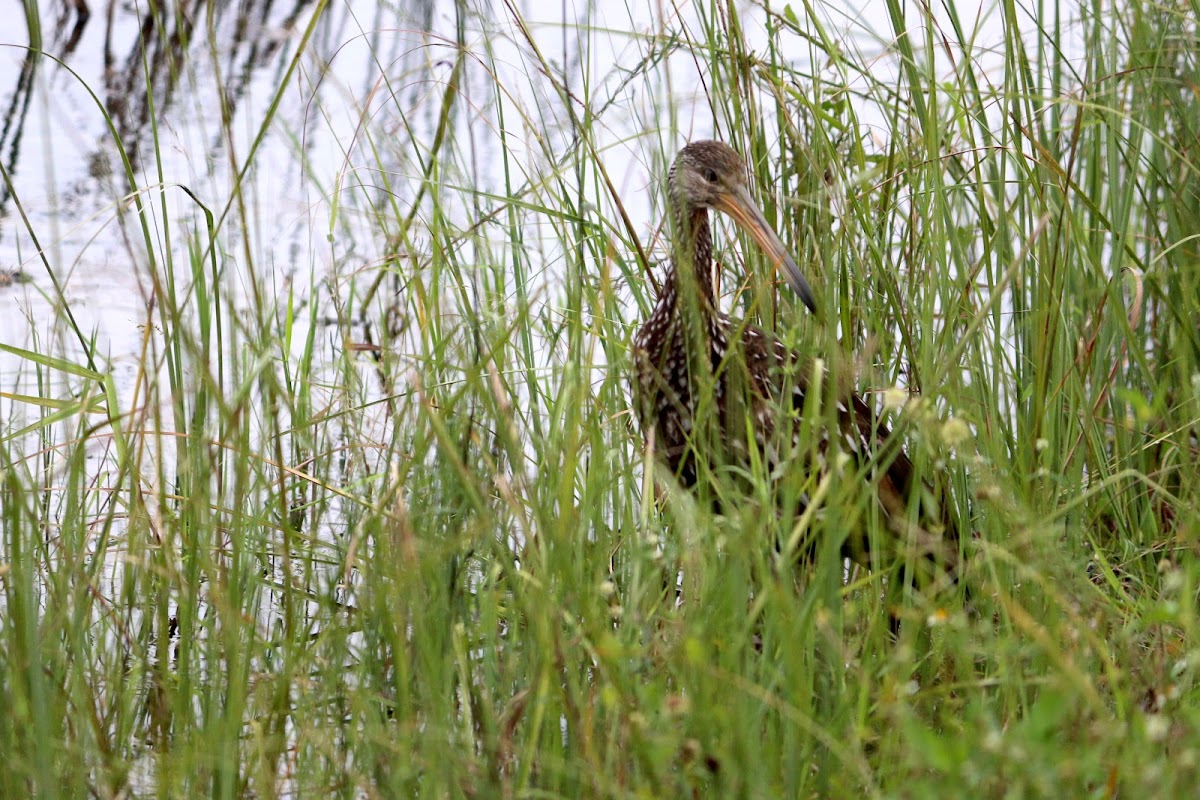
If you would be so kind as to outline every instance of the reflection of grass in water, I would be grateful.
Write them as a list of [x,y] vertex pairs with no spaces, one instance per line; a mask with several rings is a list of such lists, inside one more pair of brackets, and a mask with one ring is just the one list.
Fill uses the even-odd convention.
[[[932,76],[910,47],[944,44],[897,39],[902,81],[873,81],[869,59],[806,39],[817,78],[777,63],[799,40],[785,14],[776,48],[749,52],[723,22],[697,47],[722,135],[750,155],[768,207],[782,194],[799,202],[770,208],[838,321],[838,334],[806,331],[832,353],[835,337],[873,354],[860,371],[863,386],[917,385],[924,399],[898,417],[920,469],[946,468],[977,536],[969,546],[973,617],[947,597],[906,599],[899,642],[890,642],[876,582],[844,584],[835,546],[847,518],[875,525],[856,485],[835,481],[810,533],[826,546],[803,581],[770,570],[772,533],[788,539],[793,521],[760,512],[773,487],[752,474],[744,513],[718,519],[671,491],[656,507],[626,400],[627,341],[652,298],[599,158],[587,146],[520,159],[499,198],[467,193],[471,145],[453,123],[465,110],[462,94],[429,95],[442,136],[411,171],[392,170],[390,148],[414,157],[408,136],[363,127],[379,159],[372,185],[386,190],[371,219],[389,245],[385,279],[366,308],[359,305],[376,272],[346,273],[307,303],[233,281],[223,258],[251,259],[216,228],[179,231],[141,205],[148,240],[190,238],[191,261],[163,268],[134,398],[122,406],[104,369],[54,359],[55,345],[20,355],[47,387],[33,434],[4,440],[1,580],[2,794],[326,795],[439,796],[818,796],[1181,795],[1197,781],[1195,585],[1197,366],[1196,54],[1178,44],[1196,33],[1182,8],[1147,11],[1116,31],[1095,27],[1074,79],[1047,35],[1028,47],[1009,36],[1006,76],[976,71],[966,56]],[[763,280],[736,302],[771,323],[776,304]],[[857,113],[865,100],[883,109],[887,135],[867,140]],[[331,231],[371,198],[342,187]],[[554,141],[531,117],[504,123],[535,143]],[[576,117],[581,142],[599,135],[606,120]],[[536,273],[543,256],[558,259],[561,286]],[[637,75],[659,82],[659,58],[648,56]],[[238,196],[227,199],[233,215],[253,218]],[[101,474],[87,457],[111,446]],[[474,228],[455,222],[475,203]],[[681,575],[681,601],[663,586]],[[800,319],[784,302],[780,322]]]

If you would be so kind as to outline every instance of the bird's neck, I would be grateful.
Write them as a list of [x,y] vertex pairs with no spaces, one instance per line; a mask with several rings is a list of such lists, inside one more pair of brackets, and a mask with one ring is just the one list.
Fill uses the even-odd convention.
[[675,249],[672,264],[663,293],[664,297],[669,295],[676,302],[690,303],[694,297],[702,315],[711,316],[716,313],[715,286],[715,274],[713,268],[713,247],[708,211],[702,208],[676,213]]

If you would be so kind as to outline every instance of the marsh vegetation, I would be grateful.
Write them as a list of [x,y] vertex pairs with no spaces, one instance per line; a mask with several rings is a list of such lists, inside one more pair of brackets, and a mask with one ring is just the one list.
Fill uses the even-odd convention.
[[[0,795],[56,797],[1187,797],[1200,781],[1200,565],[1200,17],[1194,2],[994,5],[978,10],[886,0],[859,14],[830,4],[709,3],[644,10],[584,3],[553,20],[515,4],[197,3],[26,8],[26,40],[6,48],[0,268],[28,277],[0,290]],[[756,197],[827,308],[818,322],[776,285],[760,254],[727,227],[717,229],[725,307],[821,354],[890,418],[920,470],[947,481],[963,521],[965,567],[957,593],[882,592],[896,565],[848,573],[838,550],[849,526],[881,526],[857,474],[828,480],[811,515],[776,515],[770,475],[742,475],[743,504],[714,513],[654,468],[629,407],[630,339],[651,308],[668,250],[661,177],[683,142],[714,136],[746,155]],[[773,541],[814,541],[812,564],[781,569]]]

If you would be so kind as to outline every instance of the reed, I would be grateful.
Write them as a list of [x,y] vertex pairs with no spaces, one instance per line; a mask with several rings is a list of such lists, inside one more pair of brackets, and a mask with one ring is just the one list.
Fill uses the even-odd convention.
[[[173,191],[159,134],[150,140],[163,174],[125,168],[137,201],[122,213],[153,292],[131,381],[120,381],[93,337],[69,320],[65,294],[51,336],[32,323],[28,342],[2,346],[34,392],[5,391],[0,463],[0,796],[667,797],[1186,796],[1200,780],[1200,641],[1196,621],[1200,398],[1200,61],[1194,4],[1039,5],[1040,28],[1017,30],[1026,9],[1008,0],[991,9],[1008,31],[1001,50],[985,51],[952,2],[929,12],[889,0],[890,39],[869,38],[825,5],[700,4],[690,22],[673,12],[650,31],[582,8],[560,34],[578,45],[572,63],[540,49],[547,37],[511,5],[463,21],[435,89],[364,110],[344,172],[311,175],[329,209],[314,237],[334,265],[270,283],[271,243],[254,222],[272,198],[257,144],[241,154],[227,198]],[[655,474],[630,410],[631,333],[650,310],[667,247],[647,219],[664,219],[662,185],[630,185],[613,165],[635,151],[659,178],[685,139],[717,135],[747,155],[759,200],[829,310],[821,325],[742,266],[762,259],[727,226],[717,229],[727,306],[790,339],[819,342],[860,390],[888,412],[919,470],[946,474],[963,521],[971,611],[955,596],[901,598],[899,638],[891,639],[878,576],[845,579],[836,530],[871,513],[854,481],[831,481],[820,514],[782,521],[762,512],[773,487],[751,474],[744,507],[717,515]],[[800,534],[818,543],[810,570],[776,570],[772,543]],[[467,90],[499,69],[515,43],[526,84],[494,80],[485,99]],[[698,66],[705,78],[688,117],[673,87]],[[628,64],[591,57],[600,36],[626,37]],[[323,4],[295,42],[328,35]],[[281,97],[304,70],[279,72]],[[638,139],[613,141],[634,119]]]

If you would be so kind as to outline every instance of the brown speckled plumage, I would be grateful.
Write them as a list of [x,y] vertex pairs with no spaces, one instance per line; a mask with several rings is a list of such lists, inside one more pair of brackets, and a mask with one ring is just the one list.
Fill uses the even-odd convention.
[[[800,413],[787,414],[788,407],[802,413],[813,362],[758,327],[732,320],[719,311],[714,293],[710,208],[727,212],[755,238],[809,309],[816,312],[816,300],[796,265],[761,215],[747,191],[745,164],[733,149],[715,140],[690,143],[679,154],[667,178],[676,249],[656,306],[635,336],[633,394],[643,430],[656,455],[685,486],[694,487],[700,478],[694,451],[713,447],[694,431],[698,403],[704,387],[715,393],[711,423],[717,429],[704,439],[723,449],[719,454],[703,450],[712,464],[746,462],[744,420],[749,421],[756,445],[774,473],[781,442],[779,424],[789,426],[793,445],[800,445]],[[911,535],[929,555],[953,572],[957,532],[946,498],[914,479],[912,463],[902,451],[884,460],[872,478],[880,506],[894,533]],[[890,433],[858,395],[847,390],[836,394],[838,424],[837,447],[862,464],[887,443]],[[794,468],[823,469],[830,444],[829,431],[818,431],[818,442]],[[849,536],[845,552],[861,561],[866,560],[865,538]],[[916,515],[909,514],[910,503],[922,506]]]

